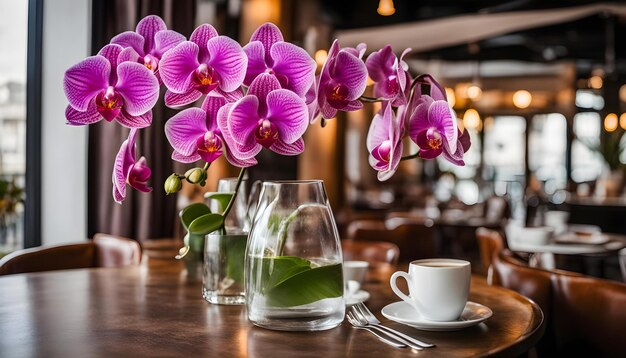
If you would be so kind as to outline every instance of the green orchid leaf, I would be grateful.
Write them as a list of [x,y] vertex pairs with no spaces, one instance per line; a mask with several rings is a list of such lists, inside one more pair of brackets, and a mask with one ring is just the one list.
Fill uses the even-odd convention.
[[228,235],[220,241],[220,251],[225,254],[227,262],[226,269],[226,276],[243,285],[244,281],[245,253],[248,235]]
[[277,285],[266,290],[265,295],[268,305],[278,307],[290,307],[308,304],[323,299],[340,297],[343,293],[343,287],[342,264],[337,264],[317,267],[303,270],[277,284]]
[[179,215],[182,223],[186,230],[188,230],[190,225],[193,221],[201,216],[211,213],[210,208],[203,203],[194,203],[181,210]]
[[205,199],[215,200],[219,203],[220,207],[220,213],[223,213],[226,208],[228,205],[234,194],[234,192],[208,192],[204,194]]
[[223,224],[223,217],[218,214],[209,213],[201,216],[193,220],[190,224],[188,230],[191,234],[203,236],[219,229]]
[[204,255],[204,248],[205,240],[204,235],[198,235],[190,233],[187,233],[185,237],[187,240],[189,244],[188,245],[190,249],[190,251],[196,252],[200,252]]

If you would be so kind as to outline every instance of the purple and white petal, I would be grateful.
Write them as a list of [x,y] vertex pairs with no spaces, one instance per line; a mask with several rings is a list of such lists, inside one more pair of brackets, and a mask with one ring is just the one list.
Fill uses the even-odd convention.
[[67,124],[74,126],[78,126],[91,124],[100,121],[102,117],[96,108],[95,101],[91,101],[86,111],[82,112],[76,110],[68,105],[66,109],[65,114],[67,120]]
[[255,30],[251,37],[250,42],[257,41],[261,42],[264,48],[265,56],[268,65],[272,66],[270,51],[273,45],[279,42],[285,41],[280,30],[275,24],[267,22]]
[[226,92],[218,88],[217,88],[213,91],[212,91],[210,95],[214,93],[219,95],[225,98],[227,102],[232,103],[230,102],[235,102],[242,98],[243,98],[244,94],[243,89],[240,87],[235,90],[230,92]]
[[218,32],[216,30],[212,25],[208,24],[202,24],[195,29],[191,35],[189,41],[195,43],[199,48],[199,53],[198,58],[201,63],[207,63],[209,59],[209,54],[207,46],[208,41],[213,38],[218,36]]
[[210,56],[208,63],[217,71],[220,77],[219,88],[226,92],[230,92],[235,90],[242,85],[246,73],[247,63],[248,60],[245,53],[239,44],[231,38],[224,36],[219,36],[209,40],[207,44]]
[[151,192],[152,188],[147,185],[147,181],[148,181],[151,175],[151,169],[147,166],[145,157],[142,156],[132,167],[129,172],[127,177],[127,181],[130,186],[142,192]]
[[160,31],[167,30],[167,27],[165,23],[159,16],[153,15],[149,15],[140,20],[136,27],[136,32],[140,35],[146,40],[142,49],[144,54],[150,53],[154,48],[154,43],[155,35]]
[[170,144],[176,151],[185,156],[189,156],[195,152],[197,148],[196,141],[207,132],[206,123],[206,115],[205,111],[199,108],[190,108],[180,112],[168,120],[165,124],[165,134]]
[[267,68],[265,57],[265,51],[263,45],[260,41],[253,41],[243,47],[243,49],[246,54],[248,58],[247,71],[244,80],[245,85],[249,86],[254,79],[260,74],[265,72]]
[[285,76],[287,80],[286,88],[292,90],[300,97],[304,97],[314,80],[315,76],[316,63],[304,49],[291,43],[283,42],[278,42],[272,46],[270,53],[274,63],[272,69],[278,74]]
[[308,115],[308,110],[304,100],[295,93],[291,91],[283,89],[279,89],[269,93],[267,97],[267,103],[268,111],[267,118],[272,123],[276,125],[279,134],[279,138],[287,144],[291,144],[298,140],[305,132],[309,124]]
[[135,128],[139,129],[149,127],[152,123],[152,111],[150,110],[143,114],[136,116],[132,116],[128,114],[125,110],[122,110],[115,119],[119,123],[123,126],[129,128]]
[[97,55],[89,57],[68,69],[65,73],[63,85],[64,85],[64,91],[70,105],[75,109],[79,111],[86,111],[92,99],[100,92],[106,89],[109,85],[109,78],[111,66],[108,60],[102,56]]
[[189,41],[186,41],[179,44],[165,53],[162,58],[159,64],[160,74],[161,78],[168,89],[173,92],[179,94],[186,93],[192,86],[194,72],[200,64],[198,61],[199,48],[197,44]]
[[304,142],[302,138],[298,138],[294,143],[289,144],[280,139],[277,140],[269,149],[274,152],[282,155],[293,156],[301,154],[305,148]]
[[159,58],[167,51],[172,48],[186,40],[185,36],[175,31],[171,30],[163,30],[156,33],[154,39],[154,47],[150,53],[158,58]]
[[159,94],[159,86],[156,78],[151,71],[139,63],[125,62],[118,65],[118,81],[115,88],[124,99],[124,108],[130,115],[135,116],[140,115],[147,112],[155,105],[158,100]]
[[233,103],[228,103],[218,111],[218,125],[227,148],[226,155],[227,158],[231,164],[238,165],[229,159],[229,156],[237,160],[238,161],[251,162],[256,155],[262,150],[262,146],[255,141],[253,135],[247,143],[243,144],[238,144],[232,137],[230,133],[229,124],[230,112],[234,105]]
[[194,102],[202,96],[202,92],[199,91],[191,87],[186,93],[179,94],[172,92],[169,90],[166,91],[164,98],[166,106],[175,109],[186,105]]
[[456,116],[446,101],[440,100],[432,103],[429,108],[428,115],[429,121],[432,126],[437,126],[445,137],[444,141],[446,141],[452,154],[457,150],[458,132]]
[[217,96],[210,96],[210,95],[206,97],[201,106],[201,108],[206,114],[206,129],[209,131],[214,131],[218,128],[217,121],[217,115],[219,110],[227,103],[225,98]]
[[365,64],[359,58],[344,51],[340,51],[337,56],[336,60],[330,71],[331,77],[336,81],[346,86],[348,92],[346,96],[347,99],[354,100],[360,97],[363,93],[365,91],[367,78],[367,70]]
[[259,106],[258,113],[260,117],[265,117],[267,114],[267,102],[266,100],[269,93],[275,90],[281,89],[281,85],[278,79],[274,75],[267,73],[263,73],[256,78],[251,84],[248,90],[248,95],[256,96],[259,100]]
[[240,100],[235,102],[229,114],[228,125],[228,131],[236,144],[243,145],[248,144],[252,140],[254,140],[254,132],[260,119],[258,114],[259,104],[259,99],[255,96],[251,95],[247,95]]
[[[98,55],[105,57],[109,62],[111,66],[111,70],[109,79],[109,83],[117,83],[117,67],[119,62],[120,64],[119,58],[124,49],[122,46],[115,44],[106,44],[98,53]],[[131,47],[130,51],[134,51]]]
[[145,41],[144,37],[137,33],[132,31],[127,31],[119,34],[115,36],[111,39],[110,43],[119,45],[125,48],[132,47],[139,55],[144,56],[145,54],[144,49]]
[[171,157],[172,159],[181,163],[193,163],[201,159],[201,156],[196,152],[188,156],[186,156],[178,152],[174,151]]

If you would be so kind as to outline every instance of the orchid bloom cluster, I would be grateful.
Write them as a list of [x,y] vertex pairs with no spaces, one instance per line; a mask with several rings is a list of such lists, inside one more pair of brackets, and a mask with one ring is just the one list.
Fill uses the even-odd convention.
[[[446,101],[445,90],[427,74],[412,80],[404,58],[409,48],[398,59],[389,45],[363,59],[367,48],[363,43],[355,48],[340,48],[337,40],[333,43],[320,73],[316,76],[316,63],[304,49],[285,41],[278,27],[270,23],[260,26],[243,47],[228,37],[219,35],[213,26],[204,24],[195,29],[188,40],[183,35],[168,29],[161,18],[151,15],[141,20],[134,31],[127,31],[116,36],[97,55],[89,57],[68,69],[64,79],[64,90],[69,102],[65,116],[69,125],[87,125],[101,120],[114,121],[130,129],[129,137],[122,144],[114,164],[112,179],[114,200],[120,204],[126,196],[126,184],[145,193],[152,190],[147,184],[151,173],[143,156],[136,160],[136,139],[141,129],[151,125],[152,109],[158,100],[161,87],[165,87],[164,102],[170,108],[186,107],[165,123],[165,134],[173,150],[172,159],[183,163],[204,162],[204,168],[194,168],[184,175],[172,174],[165,184],[166,193],[180,190],[182,179],[203,185],[209,165],[223,155],[232,165],[243,168],[257,164],[256,157],[264,148],[282,155],[298,155],[304,151],[303,134],[319,116],[326,120],[336,117],[337,111],[352,111],[362,109],[364,102],[380,101],[383,105],[372,121],[367,140],[370,162],[382,181],[393,175],[403,157],[403,138],[408,137],[420,147],[419,152],[404,159],[420,156],[429,160],[440,155],[457,165],[463,165],[463,156],[470,144],[468,135],[457,128],[456,116]],[[368,75],[374,82],[373,97],[364,97]],[[429,87],[429,93],[421,93],[424,87]],[[200,107],[192,106],[201,100]]]

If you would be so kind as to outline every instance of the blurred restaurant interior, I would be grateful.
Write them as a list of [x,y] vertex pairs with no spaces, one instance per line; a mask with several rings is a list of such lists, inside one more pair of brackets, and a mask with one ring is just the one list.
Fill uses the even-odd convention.
[[[204,187],[184,182],[180,192],[167,196],[161,186],[172,172],[184,173],[196,165],[173,162],[163,126],[176,112],[160,101],[153,110],[152,126],[146,129],[138,147],[150,164],[152,193],[130,192],[122,205],[111,200],[111,165],[129,129],[103,121],[88,127],[66,126],[63,72],[86,56],[94,55],[118,33],[132,29],[145,15],[159,15],[170,28],[188,37],[199,24],[207,23],[244,45],[259,26],[270,21],[278,26],[286,40],[300,46],[315,60],[319,75],[335,37],[344,48],[366,43],[365,57],[388,44],[398,56],[408,47],[412,50],[404,57],[413,78],[427,72],[439,81],[456,116],[458,127],[469,133],[472,142],[461,167],[440,158],[403,160],[392,178],[379,182],[365,144],[372,119],[381,109],[381,103],[365,103],[363,108],[312,123],[303,136],[307,149],[299,156],[281,156],[264,149],[257,157],[259,164],[247,170],[247,192],[254,191],[253,181],[323,179],[346,259],[365,259],[373,269],[407,264],[413,260],[442,257],[468,260],[473,274],[528,297],[541,307],[548,326],[529,355],[556,356],[585,351],[594,356],[625,354],[626,289],[626,5],[623,1],[559,0],[340,0],[13,0],[0,2],[0,252],[0,274],[47,270],[40,264],[21,272],[1,267],[26,249],[90,241],[97,233],[137,240],[144,255],[175,257],[186,233],[177,213],[192,202],[204,202],[205,193],[218,191],[219,179],[238,176],[239,170],[222,157],[211,164]],[[414,142],[404,141],[403,152],[410,155],[421,150]],[[570,278],[589,280],[589,286],[570,288]],[[0,277],[0,303],[11,293]],[[373,80],[369,77],[364,96],[374,97]],[[581,325],[574,335],[567,325]],[[57,262],[51,268],[68,268]],[[596,331],[612,331],[603,337]],[[374,246],[383,241],[394,245]]]

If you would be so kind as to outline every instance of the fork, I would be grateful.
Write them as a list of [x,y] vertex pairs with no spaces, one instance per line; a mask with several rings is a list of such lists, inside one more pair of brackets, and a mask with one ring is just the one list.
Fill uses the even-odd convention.
[[390,339],[386,338],[379,334],[371,328],[361,324],[351,313],[346,313],[346,317],[350,323],[354,328],[367,330],[378,338],[385,343],[397,348],[406,348],[407,345],[398,341],[394,339]]
[[357,324],[362,327],[374,329],[384,334],[384,335],[404,344],[415,350],[420,350],[425,349],[422,347],[414,343],[410,340],[408,340],[393,333],[388,332],[381,328],[370,324],[364,317],[353,313],[349,313],[356,322],[352,324]]
[[419,346],[425,348],[430,348],[436,346],[433,344],[426,343],[403,333],[383,325],[381,323],[376,317],[367,307],[364,303],[360,302],[350,308],[354,315],[358,317],[362,317],[373,327],[377,327],[389,333],[394,334]]

